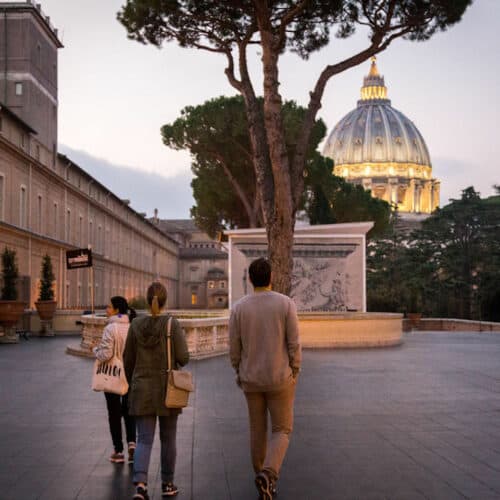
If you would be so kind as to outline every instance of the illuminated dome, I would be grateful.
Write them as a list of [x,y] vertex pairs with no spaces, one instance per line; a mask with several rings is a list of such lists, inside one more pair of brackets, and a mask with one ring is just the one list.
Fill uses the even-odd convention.
[[391,102],[388,98],[383,76],[379,75],[375,58],[372,58],[370,72],[364,79],[361,96],[356,108],[339,121],[328,138],[323,154],[334,160],[334,173],[345,178],[351,182],[362,185],[376,196],[394,204],[403,212],[429,213],[439,205],[439,182],[432,178],[432,167],[429,152],[422,136],[414,124],[402,113],[391,106]]

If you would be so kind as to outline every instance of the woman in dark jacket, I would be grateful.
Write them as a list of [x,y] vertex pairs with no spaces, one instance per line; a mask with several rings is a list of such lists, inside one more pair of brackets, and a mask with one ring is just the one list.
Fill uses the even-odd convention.
[[[131,323],[124,351],[124,363],[126,375],[130,386],[128,398],[130,414],[135,416],[137,428],[137,447],[135,452],[133,481],[136,486],[136,493],[133,498],[137,500],[148,499],[147,487],[148,471],[157,418],[159,420],[161,449],[162,496],[175,496],[179,489],[173,484],[176,456],[176,436],[177,418],[182,409],[167,409],[164,403],[166,391],[168,362],[167,357],[167,329],[168,315],[160,315],[162,308],[166,305],[167,293],[165,287],[157,281],[148,287],[147,300],[152,314],[138,318]],[[178,321],[173,317],[171,326],[172,342],[172,354],[171,365],[175,369],[188,363],[189,354],[185,337]]]

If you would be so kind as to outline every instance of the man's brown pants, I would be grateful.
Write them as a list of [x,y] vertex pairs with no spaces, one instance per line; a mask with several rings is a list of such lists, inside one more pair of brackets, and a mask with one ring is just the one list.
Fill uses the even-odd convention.
[[[245,392],[248,408],[250,424],[251,456],[255,474],[263,470],[268,472],[273,480],[277,480],[288,446],[293,426],[293,410],[296,382],[291,380],[290,385],[280,391],[257,392]],[[268,446],[267,433],[268,411],[271,418],[271,435]]]

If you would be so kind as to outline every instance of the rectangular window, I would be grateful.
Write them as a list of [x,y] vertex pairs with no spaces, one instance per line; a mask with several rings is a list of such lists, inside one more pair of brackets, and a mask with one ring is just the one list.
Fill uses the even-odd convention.
[[40,234],[42,234],[42,222],[43,224],[42,215],[43,214],[42,207],[42,196],[38,194],[37,203],[37,229]]
[[215,282],[213,281],[208,281],[208,288],[210,289],[214,289],[215,287]]
[[4,176],[0,174],[0,220],[4,220],[4,207],[3,209],[4,201],[4,183],[5,185]]
[[192,293],[191,296],[191,305],[197,305],[197,295],[196,293]]
[[66,218],[66,231],[65,238],[67,242],[70,242],[71,232],[71,210],[68,209],[67,211]]
[[70,298],[70,282],[66,282],[66,288],[65,307],[69,307],[70,303],[71,305]]
[[225,288],[226,284],[225,281],[220,281],[219,283],[219,287],[221,288]]
[[20,218],[20,224],[18,224],[22,227],[26,227],[27,223],[27,193],[26,188],[25,186],[21,186],[20,191],[20,212],[19,210]]
[[83,218],[80,214],[79,219],[79,238],[80,246],[83,246]]
[[21,82],[15,82],[15,95],[18,96],[22,96],[23,94],[23,83]]
[[58,234],[58,204],[56,203],[54,203],[53,208],[53,224],[54,224],[53,228],[53,232],[54,238],[56,238],[57,240]]
[[92,246],[93,244],[93,223],[91,220],[89,223],[89,231],[88,240],[88,244]]

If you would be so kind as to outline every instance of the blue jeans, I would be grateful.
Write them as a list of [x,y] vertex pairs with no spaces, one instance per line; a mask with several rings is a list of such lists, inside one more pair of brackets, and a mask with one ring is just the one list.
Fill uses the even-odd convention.
[[178,414],[167,416],[136,416],[137,436],[137,445],[134,456],[133,481],[135,484],[142,482],[147,484],[148,480],[148,472],[155,431],[157,417],[159,421],[161,449],[161,472],[162,482],[168,482],[173,481],[175,469],[176,455],[176,434],[177,420]]

